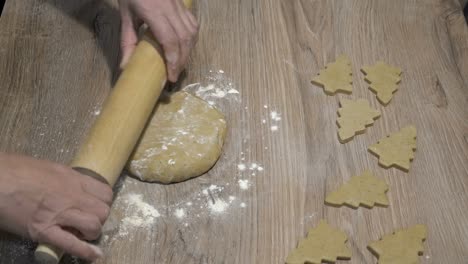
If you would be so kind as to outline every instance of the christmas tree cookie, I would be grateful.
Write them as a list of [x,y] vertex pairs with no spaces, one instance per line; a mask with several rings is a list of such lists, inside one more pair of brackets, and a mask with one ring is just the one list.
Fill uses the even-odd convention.
[[366,75],[365,80],[370,83],[369,89],[376,93],[377,98],[381,104],[386,105],[390,102],[392,98],[394,93],[398,90],[398,85],[401,80],[400,76],[402,72],[400,68],[393,67],[382,62],[376,62],[378,63],[372,66],[364,67],[360,70]]
[[351,259],[351,251],[345,244],[347,240],[346,235],[342,231],[335,229],[328,225],[325,220],[321,220],[317,227],[310,230],[306,238],[299,242],[297,248],[292,251],[287,258],[286,263],[289,264],[321,264],[322,262],[333,263],[338,259]]
[[371,208],[375,205],[383,206],[387,207],[389,203],[386,194],[388,190],[388,185],[382,180],[376,177],[369,171],[365,171],[362,175],[352,177],[348,182],[341,186],[338,190],[328,194],[325,200],[325,204],[336,206],[346,205],[355,209],[361,205],[368,208]]
[[351,63],[349,59],[346,55],[342,55],[337,58],[335,62],[327,64],[325,68],[320,71],[318,75],[311,82],[317,85],[323,87],[325,93],[329,95],[333,95],[337,92],[348,93],[352,93],[352,72]]
[[375,255],[378,257],[378,264],[394,264],[398,263],[405,264],[414,264],[418,263],[419,255],[423,253],[423,241],[425,241],[427,234],[426,226],[422,225],[416,225],[407,229],[400,230],[392,234],[383,236],[381,240],[372,243],[368,245],[368,249]]
[[410,161],[412,161],[414,157],[414,152],[416,149],[416,128],[413,126],[407,126],[398,132],[380,140],[378,143],[374,144],[369,147],[369,151],[375,155],[379,157],[379,164],[385,168],[388,168],[394,166],[401,169],[405,171],[409,171],[410,165]]
[[337,119],[337,123],[339,127],[338,135],[341,143],[345,143],[351,140],[357,134],[361,134],[365,132],[367,126],[373,125],[375,119],[380,118],[380,112],[370,107],[368,101],[364,99],[359,99],[355,101],[347,99],[341,99],[340,102],[341,107],[338,111],[339,118]]

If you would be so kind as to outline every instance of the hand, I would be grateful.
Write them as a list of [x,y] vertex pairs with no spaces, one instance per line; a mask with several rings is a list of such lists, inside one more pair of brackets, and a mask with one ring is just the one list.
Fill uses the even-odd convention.
[[112,189],[107,185],[91,178],[83,175],[66,166],[22,156],[11,155],[0,153],[0,228],[36,241],[53,245],[70,254],[92,261],[102,256],[102,250],[80,239],[93,240],[98,239],[103,224],[108,216],[112,199]]
[[176,82],[180,73],[188,60],[190,52],[196,41],[196,36],[198,32],[198,24],[196,19],[188,9],[183,4],[182,0],[119,0],[120,10],[122,22],[121,29],[121,43],[122,57],[121,68],[127,63],[138,41],[138,29],[143,22],[147,24],[149,29],[156,39],[162,46],[167,65],[168,79],[173,82]]

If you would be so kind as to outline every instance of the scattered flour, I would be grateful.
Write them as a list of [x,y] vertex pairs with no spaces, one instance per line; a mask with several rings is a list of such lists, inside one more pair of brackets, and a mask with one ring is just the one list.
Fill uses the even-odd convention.
[[96,116],[100,115],[101,111],[101,107],[98,105],[94,107],[92,113],[95,117]]
[[270,114],[271,119],[274,121],[280,121],[281,119],[281,118],[278,112],[274,111],[273,110]]
[[103,235],[101,238],[100,242],[104,244],[108,242],[109,239],[109,235]]
[[180,219],[184,218],[186,214],[184,209],[180,208],[178,210],[177,208],[174,214],[178,219]]
[[217,198],[219,199],[214,199],[214,201],[210,200],[209,203],[209,207],[212,213],[221,213],[225,211],[228,206],[228,202],[227,204],[224,200]]
[[[246,171],[247,169],[247,168],[251,171],[260,171],[258,172],[264,171],[264,168],[259,164],[255,162],[253,162],[249,164],[241,163],[240,162],[237,166],[239,171]],[[242,159],[244,159],[243,157]]]
[[248,189],[250,185],[249,180],[242,180],[242,179],[238,181],[239,186],[242,190],[246,190]]
[[151,205],[143,201],[142,195],[138,194],[129,194],[123,197],[123,201],[126,206],[124,215],[126,216],[121,220],[118,236],[119,237],[127,236],[133,229],[149,229],[155,224],[156,218],[160,217],[160,213]]
[[223,189],[223,188],[216,185],[212,185],[214,184],[210,185],[208,189],[211,191],[218,191]]
[[227,92],[218,88],[216,88],[214,93],[211,94],[212,97],[222,98],[226,96]]
[[251,164],[249,169],[252,170],[254,170],[258,168],[258,165],[255,163],[253,163]]
[[271,131],[277,131],[278,130],[278,126],[276,125],[272,125],[274,126],[271,126],[270,130],[271,128]]
[[240,204],[241,209],[242,208],[245,208],[246,206],[246,204],[244,202]]
[[241,101],[240,93],[236,88],[230,79],[223,70],[218,70],[216,71],[210,70],[205,79],[205,80],[199,83],[194,83],[187,86],[182,90],[192,93],[206,101],[211,105],[219,106],[222,100],[226,100],[230,102],[234,102],[238,103]]
[[246,166],[246,165],[242,163],[237,165],[238,169],[238,170],[243,171],[245,171],[247,167]]

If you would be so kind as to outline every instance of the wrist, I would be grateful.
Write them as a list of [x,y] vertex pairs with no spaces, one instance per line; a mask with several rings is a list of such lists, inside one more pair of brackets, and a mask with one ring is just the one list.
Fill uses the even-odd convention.
[[12,155],[0,152],[0,229],[22,236],[26,236],[21,227],[23,222],[27,219],[22,219],[21,215],[21,211],[23,207],[27,206],[24,201],[17,199],[20,197],[21,189],[19,188],[23,183],[19,180],[15,180],[15,176],[16,174],[12,167],[15,157]]

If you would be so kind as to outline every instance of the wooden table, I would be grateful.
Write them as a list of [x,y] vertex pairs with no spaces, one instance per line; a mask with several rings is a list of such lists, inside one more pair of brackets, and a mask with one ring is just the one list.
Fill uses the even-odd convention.
[[[223,155],[215,168],[204,176],[175,185],[147,184],[125,176],[116,189],[116,202],[100,243],[107,255],[101,263],[283,263],[288,253],[321,218],[348,234],[353,256],[351,261],[337,263],[376,263],[376,259],[366,248],[367,244],[396,229],[419,223],[429,226],[421,263],[468,263],[468,29],[459,4],[456,0],[353,0],[345,1],[295,0],[217,1],[197,0],[194,8],[201,25],[200,35],[185,77],[178,86],[182,87],[194,83],[226,85],[229,81],[240,93],[239,100],[217,100],[229,123],[229,133]],[[21,153],[65,163],[70,161],[84,135],[94,120],[117,75],[119,46],[119,16],[115,5],[96,1],[7,0],[0,24],[0,151]],[[368,168],[389,184],[390,207],[386,208],[362,209],[336,208],[324,206],[324,196],[353,175],[357,175]],[[379,167],[375,156],[368,153],[367,147],[384,136],[411,123],[418,128],[418,148],[409,173]],[[366,133],[343,145],[338,142],[336,121],[339,98],[367,98],[383,115]],[[400,87],[389,106],[383,108],[368,89],[359,70],[361,66],[374,64],[379,59],[404,70]],[[309,81],[317,72],[340,54],[347,54],[352,59],[354,88],[353,95],[327,96]],[[2,233],[0,240],[0,263],[31,263],[33,243]],[[160,213],[149,226],[128,229],[128,234],[122,234],[122,222],[132,209],[127,200],[132,195]],[[270,118],[271,111],[279,112],[281,120],[275,121]],[[260,164],[264,171],[249,170],[252,163]],[[246,164],[247,170],[239,171],[238,164]],[[76,263],[68,257],[63,263]]]

